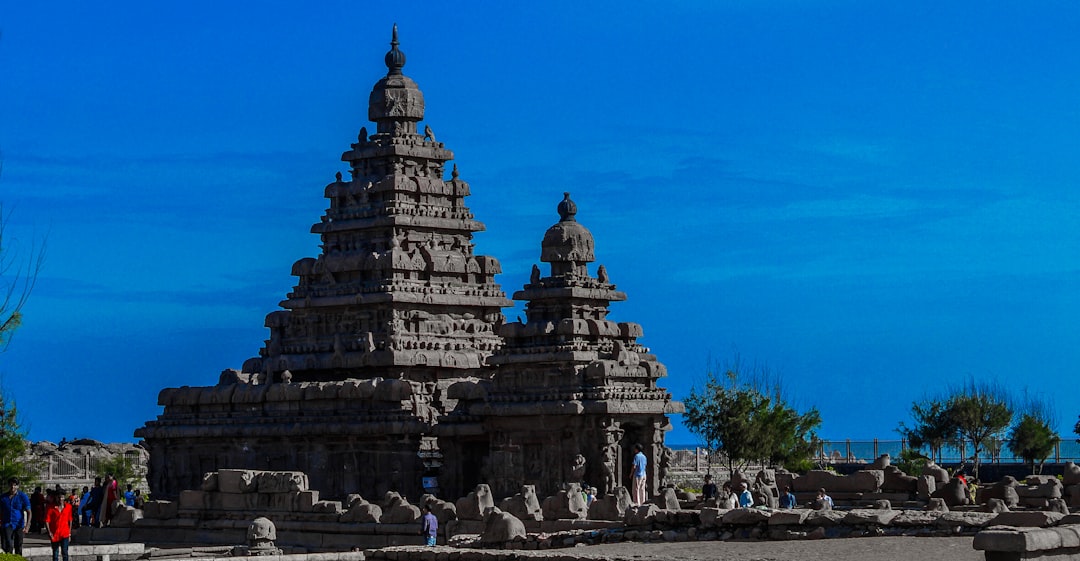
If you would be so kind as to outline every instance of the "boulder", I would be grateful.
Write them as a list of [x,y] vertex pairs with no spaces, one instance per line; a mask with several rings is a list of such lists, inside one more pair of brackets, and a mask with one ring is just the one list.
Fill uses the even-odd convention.
[[631,498],[629,492],[625,487],[620,486],[615,488],[612,492],[595,499],[588,509],[588,518],[591,520],[623,520],[626,514],[627,510],[631,505]]
[[519,493],[504,499],[500,502],[499,509],[512,515],[519,520],[531,520],[536,521],[543,520],[543,515],[539,500],[535,492],[535,485],[523,485]]
[[458,519],[465,520],[483,520],[484,514],[488,508],[494,507],[494,502],[490,488],[487,484],[480,484],[466,496],[461,498],[456,501],[456,510]]
[[986,502],[991,499],[1001,499],[1011,509],[1019,506],[1019,495],[1017,491],[1018,483],[1014,477],[1006,475],[1003,479],[989,486],[984,486],[979,488],[977,496],[977,500],[981,502]]
[[481,543],[488,544],[502,544],[512,541],[524,541],[526,537],[525,527],[521,520],[495,507],[489,507],[485,513],[483,520],[484,524],[484,529],[480,539]]

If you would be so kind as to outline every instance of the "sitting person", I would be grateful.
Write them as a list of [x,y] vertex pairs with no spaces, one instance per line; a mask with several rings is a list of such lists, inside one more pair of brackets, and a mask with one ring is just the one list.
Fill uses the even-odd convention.
[[731,485],[729,482],[725,482],[722,487],[721,500],[720,508],[729,509],[727,510],[738,508],[738,498],[732,491]]
[[704,483],[702,489],[702,499],[710,499],[717,496],[717,489],[716,484],[712,482],[712,478],[710,474],[706,474],[704,477]]
[[790,486],[785,486],[779,500],[779,507],[783,509],[793,509],[796,505],[796,497],[792,492]]
[[739,482],[738,504],[740,508],[751,508],[754,504],[754,500],[752,494],[748,489],[746,482]]

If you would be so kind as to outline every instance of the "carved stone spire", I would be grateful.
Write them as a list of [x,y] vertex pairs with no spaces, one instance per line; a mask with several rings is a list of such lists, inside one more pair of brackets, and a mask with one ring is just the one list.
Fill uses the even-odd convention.
[[388,69],[388,75],[402,75],[401,71],[405,63],[406,59],[405,55],[398,47],[399,43],[397,33],[397,27],[395,22],[392,32],[391,50],[385,56],[385,62]]

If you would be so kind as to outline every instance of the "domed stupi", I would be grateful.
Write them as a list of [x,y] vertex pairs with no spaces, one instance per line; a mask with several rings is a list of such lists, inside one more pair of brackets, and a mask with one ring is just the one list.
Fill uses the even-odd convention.
[[627,483],[618,462],[629,462],[632,446],[641,442],[650,458],[648,482],[654,492],[663,479],[663,433],[671,427],[666,415],[682,409],[656,382],[666,369],[638,342],[641,326],[607,320],[609,303],[627,298],[610,283],[603,265],[590,274],[595,255],[593,235],[576,218],[578,207],[567,192],[557,207],[559,220],[544,233],[539,260],[551,269],[546,276],[535,265],[531,279],[513,298],[525,302],[526,321],[507,324],[501,310],[511,304],[494,278],[502,271],[498,259],[474,253],[473,234],[485,229],[464,203],[471,190],[454,165],[447,180],[446,163],[454,158],[427,124],[418,132],[425,101],[416,83],[402,73],[405,62],[395,26],[386,60],[387,74],[371,88],[368,116],[376,125],[372,135],[365,126],[342,156],[349,174],[335,173],[322,192],[329,206],[310,231],[320,236],[320,255],[298,259],[291,268],[297,284],[264,320],[270,334],[263,347],[238,370],[226,370],[216,386],[164,388],[158,398],[165,411],[136,432],[150,452],[148,481],[155,498],[174,499],[185,489],[199,489],[204,473],[227,469],[302,471],[322,498],[383,496],[390,490],[415,499],[425,492],[456,499],[484,481],[503,494],[533,484],[541,494],[551,494],[561,483],[582,478],[605,491]]

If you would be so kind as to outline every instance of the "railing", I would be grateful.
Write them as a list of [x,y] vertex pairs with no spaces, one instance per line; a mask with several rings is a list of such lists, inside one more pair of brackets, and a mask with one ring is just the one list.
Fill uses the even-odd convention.
[[[41,456],[27,459],[27,464],[38,480],[44,483],[65,482],[91,482],[95,477],[105,475],[103,465],[113,459],[109,457],[93,456],[86,454],[76,458],[57,456]],[[134,468],[136,473],[146,473],[146,460],[137,453],[129,453],[124,455]]]
[[[814,460],[823,463],[848,463],[871,462],[887,452],[895,461],[908,446],[905,440],[849,440],[822,440]],[[670,445],[674,452],[669,470],[681,472],[703,472],[709,469],[709,451],[702,446]],[[922,450],[925,455],[930,456],[938,463],[953,464],[972,462],[972,450],[969,442],[949,442],[936,451]],[[979,463],[1024,463],[1024,459],[1014,456],[1010,451],[1006,440],[993,440],[989,446],[980,447]],[[1053,463],[1060,463],[1069,461],[1080,462],[1080,445],[1074,439],[1062,439],[1046,461]],[[713,469],[723,463],[714,457],[712,464]]]

